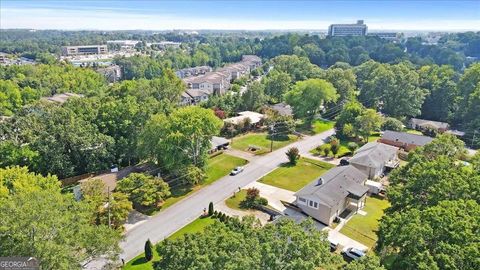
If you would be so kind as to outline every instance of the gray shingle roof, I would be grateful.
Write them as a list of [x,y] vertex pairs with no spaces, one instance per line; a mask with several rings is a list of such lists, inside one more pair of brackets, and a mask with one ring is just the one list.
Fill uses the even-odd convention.
[[409,120],[411,124],[416,126],[420,126],[424,127],[431,126],[438,129],[447,129],[449,128],[449,124],[444,122],[435,121],[423,119],[413,118]]
[[432,142],[433,138],[426,136],[414,134],[407,133],[403,132],[399,132],[387,130],[383,133],[382,139],[384,139],[392,141],[397,141],[403,143],[409,144],[413,144],[418,146],[422,146],[426,144]]
[[[323,204],[331,207],[337,205],[339,202],[344,200],[347,196],[352,195],[359,197],[363,196],[368,190],[368,188],[362,184],[367,180],[367,175],[366,175],[354,167],[350,165],[348,166],[335,167],[328,171],[316,180],[313,181],[296,193],[295,196],[299,196],[307,198],[313,198]],[[322,180],[322,184],[318,184],[320,179]]]
[[395,155],[399,148],[396,147],[376,142],[369,142],[357,150],[355,155],[348,162],[377,168],[384,165],[386,162],[390,161],[391,157]]

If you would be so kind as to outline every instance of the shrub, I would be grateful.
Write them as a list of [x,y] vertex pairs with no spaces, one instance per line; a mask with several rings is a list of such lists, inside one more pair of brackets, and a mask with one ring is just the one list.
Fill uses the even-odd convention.
[[144,253],[145,251],[145,258],[147,261],[151,261],[153,258],[153,254],[152,245],[149,239],[148,239],[145,244]]
[[327,157],[331,151],[331,146],[328,144],[324,144],[326,145],[322,145],[322,151],[325,157]]
[[208,211],[208,215],[211,216],[213,215],[214,211],[214,209],[213,202],[210,202],[209,204]]
[[300,157],[298,148],[294,147],[290,147],[286,153],[286,154],[289,160],[289,163],[292,165],[296,165],[297,162]]
[[386,118],[381,127],[383,131],[384,130],[401,131],[403,128],[403,123],[399,120],[395,118],[389,117],[387,118]]
[[334,157],[336,156],[340,148],[340,140],[336,139],[338,138],[334,138],[330,141],[331,151]]
[[256,204],[256,205],[260,205],[264,206],[268,205],[268,200],[266,198],[260,197],[258,199],[257,197]]
[[347,146],[351,153],[353,154],[358,148],[358,144],[354,142],[349,142]]

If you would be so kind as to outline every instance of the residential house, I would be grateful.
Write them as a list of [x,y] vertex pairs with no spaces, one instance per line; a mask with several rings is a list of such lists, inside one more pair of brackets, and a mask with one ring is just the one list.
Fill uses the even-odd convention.
[[282,102],[283,103],[280,103],[268,106],[272,109],[272,110],[278,113],[279,115],[284,116],[293,116],[293,111],[291,106],[287,104]]
[[431,142],[433,138],[426,136],[414,134],[403,132],[399,132],[387,130],[383,134],[381,138],[377,141],[379,142],[397,147],[404,149],[405,151],[409,151],[419,146],[423,146]]
[[349,161],[350,164],[368,176],[369,179],[373,179],[382,175],[388,170],[396,167],[400,164],[397,155],[398,147],[376,142],[369,142],[357,150],[355,154]]
[[109,83],[114,83],[120,80],[122,77],[121,67],[117,65],[111,65],[109,66],[96,69],[96,73],[97,72],[103,75]]
[[203,75],[207,73],[208,72],[212,72],[212,68],[209,66],[197,66],[199,67],[194,67],[182,69],[178,70],[175,72],[178,77],[182,79],[185,78],[195,76]]
[[249,111],[238,112],[238,116],[233,117],[224,119],[225,124],[226,123],[232,123],[230,124],[238,125],[242,123],[248,118],[250,122],[251,125],[256,125],[260,123],[263,118],[266,116],[260,113]]
[[449,128],[449,124],[444,122],[435,121],[422,119],[415,118],[411,118],[409,122],[410,127],[414,129],[419,130],[433,129],[437,131],[438,132],[442,133],[448,130]]
[[350,165],[333,168],[294,194],[296,198],[295,203],[303,212],[315,219],[325,224],[330,225],[341,213],[347,209],[353,211],[357,211],[364,207],[366,195],[370,188],[364,185],[368,176],[353,166]]

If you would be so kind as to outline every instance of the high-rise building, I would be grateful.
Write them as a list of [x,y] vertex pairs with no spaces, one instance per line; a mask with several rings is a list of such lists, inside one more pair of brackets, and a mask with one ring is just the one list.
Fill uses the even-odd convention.
[[367,33],[367,25],[365,25],[363,20],[358,20],[356,24],[333,24],[329,26],[328,35],[331,36],[365,36]]

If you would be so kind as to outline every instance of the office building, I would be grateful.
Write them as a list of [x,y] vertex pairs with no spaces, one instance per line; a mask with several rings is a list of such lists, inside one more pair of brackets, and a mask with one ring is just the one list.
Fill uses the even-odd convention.
[[358,20],[356,24],[333,24],[329,26],[328,33],[329,36],[365,36],[367,33],[367,25],[365,25],[363,20]]
[[62,48],[62,54],[65,56],[86,55],[107,54],[108,52],[107,45],[87,45],[85,46],[66,46]]

